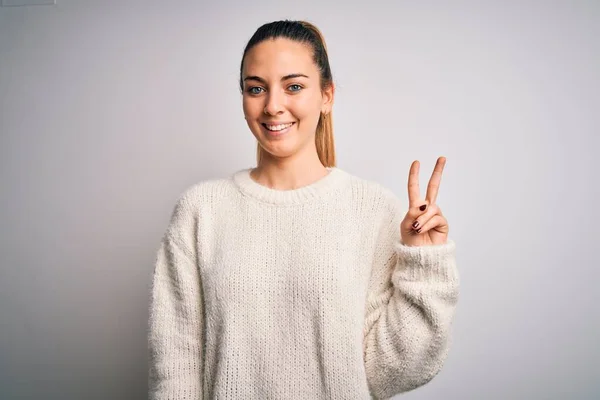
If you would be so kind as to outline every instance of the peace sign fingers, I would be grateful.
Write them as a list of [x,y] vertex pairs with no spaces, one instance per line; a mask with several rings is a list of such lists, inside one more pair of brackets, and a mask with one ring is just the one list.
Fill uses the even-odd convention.
[[446,161],[446,157],[439,157],[437,161],[433,172],[428,185],[426,199],[430,204],[435,204],[439,188],[441,181],[442,174]]
[[419,174],[420,164],[418,160],[413,161],[411,165],[408,180],[409,207],[403,220],[400,225],[401,239],[402,243],[409,246],[415,246],[434,245],[447,243],[447,238],[449,229],[447,221],[436,203],[439,188],[443,171],[446,161],[446,157],[438,157],[435,167],[428,184],[426,198],[422,199],[420,195],[419,182]]

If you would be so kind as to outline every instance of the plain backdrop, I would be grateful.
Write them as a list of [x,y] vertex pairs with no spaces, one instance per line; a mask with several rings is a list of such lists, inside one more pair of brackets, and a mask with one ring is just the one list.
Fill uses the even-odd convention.
[[326,38],[337,91],[333,113],[339,167],[363,178],[378,181],[406,201],[408,169],[413,159],[421,160],[421,189],[423,193],[438,155],[448,157],[437,202],[450,223],[450,237],[456,241],[461,290],[450,355],[442,372],[428,384],[401,397],[408,399],[592,399],[600,397],[600,355],[598,163],[600,111],[600,1],[370,1],[366,2],[282,1],[58,1],[54,6],[0,7],[0,399],[144,399],[147,395],[146,335],[150,286],[156,250],[178,195],[199,180],[225,177],[239,169],[255,165],[255,141],[244,121],[238,84],[239,65],[245,43],[261,24],[280,19],[306,19],[318,25]]

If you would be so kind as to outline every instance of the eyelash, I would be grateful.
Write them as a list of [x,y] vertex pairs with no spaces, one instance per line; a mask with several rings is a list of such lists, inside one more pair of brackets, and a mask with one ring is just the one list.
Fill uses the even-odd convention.
[[[259,93],[253,92],[253,89],[264,89],[261,87],[253,86],[255,87],[249,87],[246,91],[252,95],[257,95],[261,93]],[[303,88],[301,85],[297,84],[291,84],[293,85],[289,85],[288,88],[295,86],[299,88],[300,89],[294,90],[291,91],[294,93],[300,92]]]

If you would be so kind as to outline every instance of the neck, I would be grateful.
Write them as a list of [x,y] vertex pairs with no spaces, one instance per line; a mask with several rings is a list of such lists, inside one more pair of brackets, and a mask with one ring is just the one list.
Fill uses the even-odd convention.
[[262,185],[277,190],[291,190],[306,186],[322,178],[328,174],[327,168],[323,166],[319,159],[315,149],[303,156],[284,158],[286,159],[276,158],[265,152],[260,164],[256,168],[252,170],[250,174],[253,180]]

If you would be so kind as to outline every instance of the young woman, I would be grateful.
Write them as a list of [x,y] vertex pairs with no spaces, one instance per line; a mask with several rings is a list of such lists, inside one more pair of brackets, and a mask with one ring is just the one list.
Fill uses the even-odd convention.
[[423,200],[418,185],[419,161],[412,163],[408,179],[409,205],[404,209],[392,192],[373,182],[363,180],[335,167],[331,113],[335,91],[324,40],[316,27],[304,21],[278,21],[261,26],[250,40],[242,56],[240,79],[245,119],[258,144],[257,168],[240,170],[226,179],[199,182],[180,196],[158,251],[154,274],[149,326],[150,364],[150,394],[153,399],[348,399],[388,398],[427,383],[439,372],[448,353],[452,321],[458,297],[458,274],[455,263],[455,243],[447,238],[449,226],[435,202],[445,159],[439,158]]

